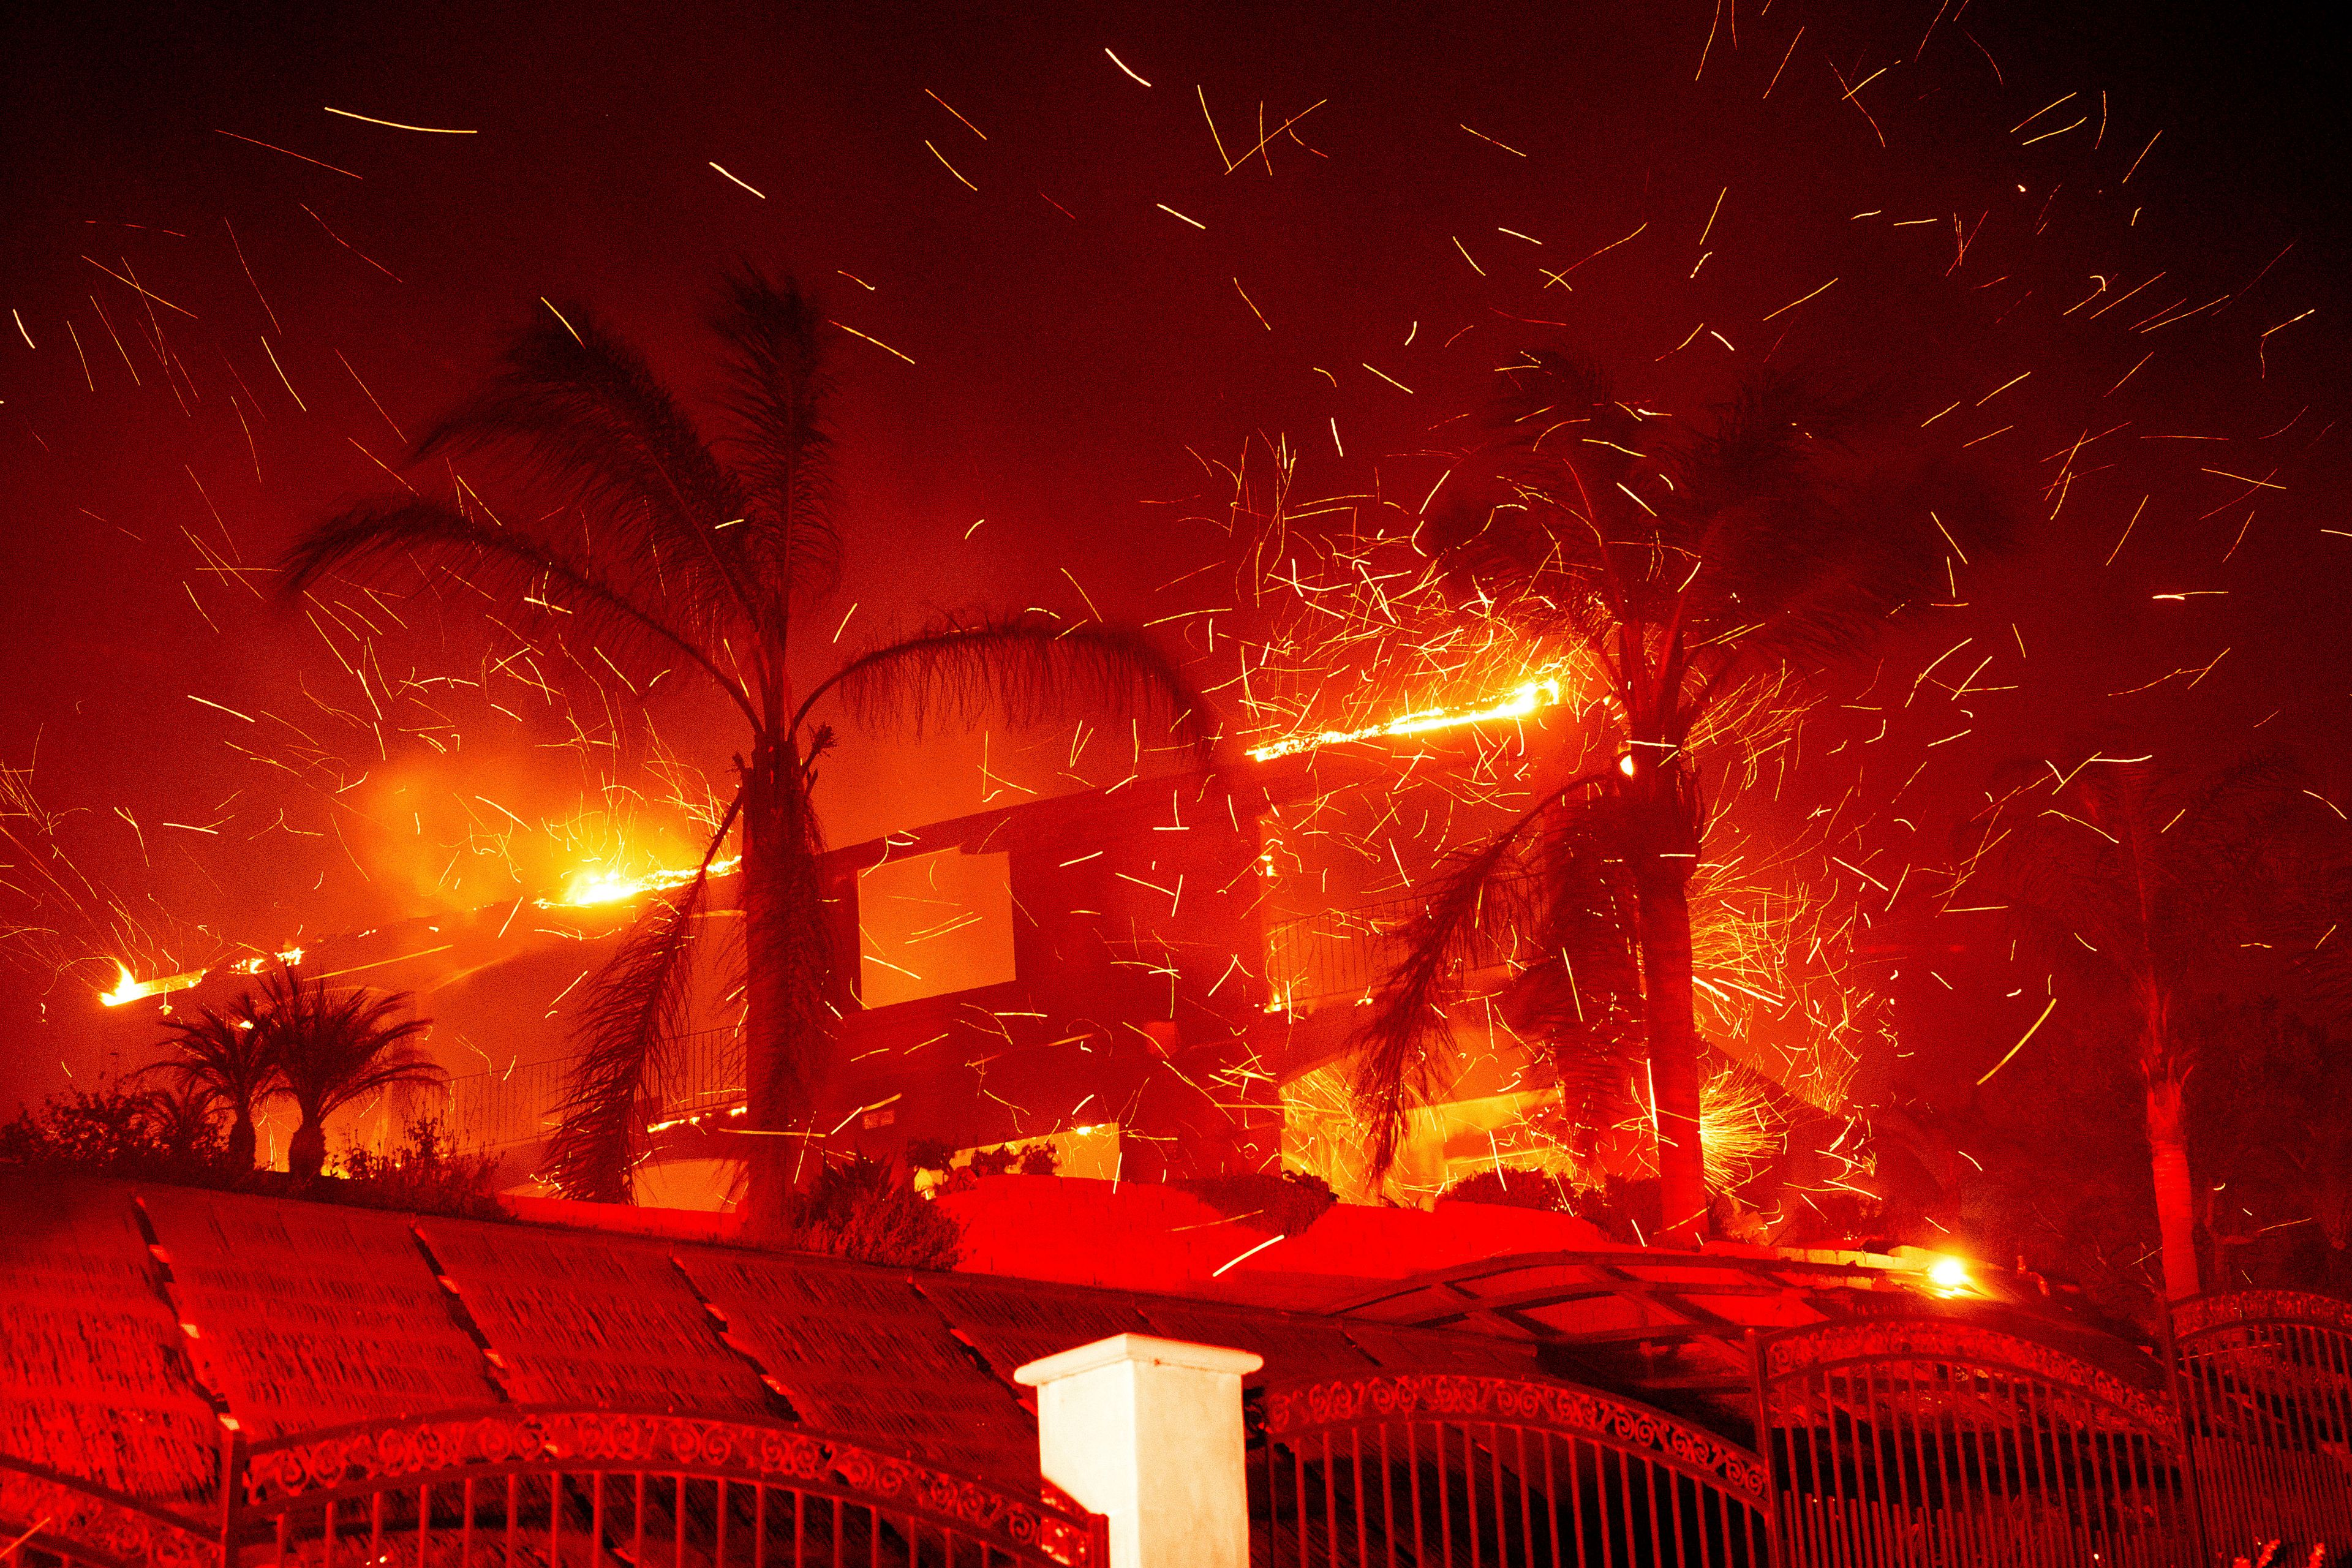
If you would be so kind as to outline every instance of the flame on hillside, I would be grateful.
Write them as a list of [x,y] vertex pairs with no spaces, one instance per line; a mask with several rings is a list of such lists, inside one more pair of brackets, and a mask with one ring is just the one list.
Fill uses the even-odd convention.
[[159,977],[145,981],[137,980],[128,967],[118,961],[119,983],[113,990],[99,993],[99,999],[104,1006],[117,1007],[136,1000],[192,988],[203,982],[208,972],[202,970]]
[[1349,742],[1414,735],[1528,717],[1542,708],[1556,705],[1562,700],[1559,679],[1548,678],[1525,683],[1497,701],[1483,707],[1465,709],[1435,708],[1408,712],[1384,723],[1350,731],[1330,731],[1294,736],[1249,751],[1252,759],[1262,762]]
[[[625,875],[609,867],[589,867],[573,873],[567,880],[562,893],[557,898],[533,900],[538,907],[550,909],[594,907],[626,901],[651,892],[667,890],[687,885],[698,874],[695,869],[658,869],[636,875]],[[735,870],[740,857],[713,860],[709,873],[716,878]]]

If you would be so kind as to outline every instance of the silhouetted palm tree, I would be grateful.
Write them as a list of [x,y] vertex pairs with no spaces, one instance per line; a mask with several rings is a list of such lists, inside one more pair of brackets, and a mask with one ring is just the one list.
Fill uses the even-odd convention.
[[305,984],[291,969],[283,967],[267,978],[255,1012],[281,1077],[278,1092],[296,1103],[301,1121],[289,1145],[288,1169],[294,1177],[318,1176],[326,1157],[325,1123],[338,1110],[391,1088],[441,1081],[446,1074],[422,1053],[415,1042],[429,1029],[429,1021],[404,1015],[413,1000],[409,994],[375,992],[358,987],[331,991],[324,979]]
[[206,1006],[192,1016],[175,1016],[168,1026],[167,1058],[141,1069],[141,1075],[168,1076],[184,1093],[198,1092],[211,1096],[231,1118],[225,1156],[239,1171],[250,1170],[255,1163],[257,1139],[254,1119],[257,1108],[277,1090],[281,1081],[273,1031],[261,1026],[264,1020],[250,992],[242,994],[224,1011]]
[[1697,425],[1670,419],[1619,402],[1597,368],[1567,353],[1534,353],[1509,367],[1493,441],[1455,470],[1482,476],[1426,539],[1465,604],[1475,599],[1589,682],[1606,716],[1608,765],[1556,788],[1494,839],[1458,853],[1431,884],[1394,983],[1365,1027],[1358,1082],[1379,1172],[1392,1163],[1410,1101],[1428,1089],[1451,1036],[1446,1013],[1476,952],[1497,943],[1543,957],[1523,977],[1521,1003],[1574,1098],[1644,1054],[1666,1226],[1685,1236],[1705,1226],[1707,1201],[1700,1130],[1700,1045],[1694,1011],[1690,883],[1706,837],[1708,808],[1694,752],[1758,697],[1868,644],[1893,613],[1933,584],[1946,551],[1993,543],[2000,521],[1982,488],[1932,462],[1838,462],[1857,415],[1789,377],[1759,379]]
[[2119,1007],[2118,1025],[2077,1029],[2077,1037],[2126,1049],[2144,1088],[2145,1121],[2168,1299],[2192,1297],[2200,1289],[2183,1093],[2210,1030],[2188,1026],[2193,1012],[2210,1010],[2246,973],[2247,959],[2284,939],[2294,869],[2290,847],[2318,817],[2292,765],[2261,757],[2204,776],[2165,775],[2147,764],[2093,758],[2065,775],[2042,763],[2033,783],[2000,793],[1981,820],[1982,836],[1961,887],[2000,897],[2044,962],[2085,982],[2082,999]]
[[795,1168],[830,1053],[834,957],[816,870],[824,839],[810,798],[833,729],[810,721],[819,700],[835,699],[853,719],[917,730],[943,710],[969,722],[992,708],[1015,725],[1075,710],[1120,713],[1158,701],[1186,735],[1199,734],[1195,705],[1173,670],[1139,634],[1106,626],[1063,624],[1041,614],[949,623],[851,659],[805,687],[793,664],[800,616],[834,589],[840,567],[820,308],[795,288],[751,274],[734,279],[714,323],[728,375],[723,446],[709,442],[638,354],[577,306],[538,318],[509,352],[503,374],[421,438],[417,458],[487,448],[517,460],[518,477],[570,504],[533,523],[495,518],[466,490],[448,502],[404,493],[358,506],[316,529],[289,554],[286,591],[299,594],[336,566],[431,558],[476,567],[475,584],[518,609],[527,600],[560,607],[577,632],[700,670],[741,715],[748,733],[735,791],[692,882],[651,908],[603,973],[582,1023],[583,1058],[551,1155],[550,1173],[573,1196],[624,1202],[644,1135],[642,1103],[664,1069],[688,1000],[685,956],[703,902],[709,869],[730,830],[740,829],[748,1133],[749,1217],[755,1235],[780,1236]]

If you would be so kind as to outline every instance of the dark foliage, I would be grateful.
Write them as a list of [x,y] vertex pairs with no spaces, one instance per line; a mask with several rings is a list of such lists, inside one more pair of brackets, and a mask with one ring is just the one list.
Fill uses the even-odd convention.
[[1256,1228],[1294,1237],[1305,1231],[1336,1205],[1337,1198],[1326,1183],[1310,1173],[1286,1171],[1281,1173],[1249,1173],[1193,1179],[1178,1185],[1236,1221],[1245,1221]]
[[1049,1142],[978,1150],[967,1166],[974,1177],[1016,1174],[1051,1176],[1058,1172],[1059,1155]]
[[1599,1186],[1580,1187],[1555,1176],[1524,1170],[1505,1174],[1488,1169],[1450,1184],[1441,1195],[1441,1200],[1564,1214],[1589,1223],[1616,1241],[1640,1246],[1658,1234],[1661,1207],[1655,1178],[1627,1180],[1611,1174]]
[[93,1091],[79,1089],[48,1099],[37,1111],[26,1108],[0,1130],[0,1166],[183,1181],[199,1184],[226,1184],[240,1174],[227,1158],[227,1121],[217,1106],[204,1097],[129,1089],[118,1084]]
[[334,1200],[360,1206],[463,1218],[499,1219],[505,1215],[496,1198],[497,1156],[487,1152],[459,1152],[436,1117],[422,1117],[408,1123],[402,1144],[381,1155],[355,1144],[341,1156],[341,1181],[315,1184],[304,1195],[331,1190]]
[[1455,1202],[1556,1213],[1572,1213],[1579,1194],[1572,1184],[1542,1172],[1520,1171],[1507,1174],[1497,1170],[1483,1170],[1450,1184],[1440,1194],[1438,1202]]
[[844,1163],[829,1166],[793,1204],[787,1248],[892,1267],[931,1269],[951,1269],[961,1258],[962,1237],[958,1224],[934,1203],[912,1192],[893,1165],[859,1155]]

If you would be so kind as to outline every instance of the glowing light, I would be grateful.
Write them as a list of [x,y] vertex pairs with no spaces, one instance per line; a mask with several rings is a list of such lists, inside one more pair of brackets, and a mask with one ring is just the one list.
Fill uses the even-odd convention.
[[1963,1261],[1956,1258],[1941,1257],[1927,1271],[1930,1283],[1941,1289],[1957,1291],[1968,1289],[1972,1283],[1971,1278]]
[[1547,678],[1522,685],[1503,700],[1489,706],[1468,710],[1432,709],[1407,713],[1387,722],[1350,731],[1332,731],[1290,738],[1252,750],[1248,755],[1260,762],[1354,741],[1412,735],[1471,726],[1490,721],[1525,718],[1544,707],[1559,704],[1561,699],[1559,679]]
[[[572,875],[567,881],[561,898],[533,900],[541,908],[593,907],[625,901],[647,893],[682,887],[696,879],[697,870],[659,869],[631,877],[608,868],[588,868]],[[714,861],[709,870],[714,877],[734,871],[740,858],[729,858]]]
[[128,967],[118,961],[119,983],[113,990],[99,993],[99,999],[104,1006],[116,1007],[135,1000],[192,988],[205,980],[206,972],[201,970],[161,977],[142,982],[136,979]]
[[298,946],[273,954],[254,956],[229,966],[233,973],[256,975],[262,973],[273,963],[285,964],[289,967],[298,966],[303,959],[304,950]]

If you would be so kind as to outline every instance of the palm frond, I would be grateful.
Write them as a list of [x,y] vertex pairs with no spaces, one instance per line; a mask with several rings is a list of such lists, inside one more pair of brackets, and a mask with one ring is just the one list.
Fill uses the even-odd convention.
[[184,1092],[203,1091],[213,1095],[236,1113],[248,1117],[274,1087],[279,1076],[275,1040],[249,993],[224,1010],[206,1005],[194,1015],[179,1014],[168,1024],[167,1056],[139,1069],[135,1077],[168,1077]]
[[312,528],[288,551],[281,564],[280,595],[297,599],[336,568],[420,554],[488,572],[509,597],[538,596],[562,605],[597,635],[676,653],[700,668],[756,724],[760,716],[739,679],[720,668],[704,647],[585,562],[525,534],[476,520],[451,505],[417,497],[394,497],[358,504]]
[[1942,564],[1957,542],[1961,553],[1978,559],[2004,548],[2010,533],[2010,515],[1995,490],[1978,473],[1955,462],[1878,464],[1865,479],[1848,487],[1823,482],[1763,497],[1748,504],[1738,526],[1723,531],[1706,563],[1708,589],[1723,607],[1708,618],[1737,632],[1732,639],[1745,653],[1813,668],[1850,655],[1877,637],[1889,615],[1943,588]]
[[727,298],[713,328],[730,349],[728,405],[740,426],[731,445],[739,449],[749,482],[740,530],[741,546],[760,574],[786,600],[823,597],[838,583],[842,542],[833,520],[835,491],[831,437],[824,419],[834,382],[825,368],[820,331],[824,321],[817,301],[789,279],[780,284],[748,269],[729,279]]
[[1984,831],[1999,844],[1982,858],[1971,878],[2004,900],[2013,928],[2047,962],[2079,977],[2092,995],[2113,1001],[2137,1021],[2142,1069],[2178,1081],[2194,1062],[2194,1033],[2173,1028],[2169,1014],[2227,984],[2247,952],[2294,942],[2299,926],[2294,888],[2305,881],[2300,852],[2321,811],[2302,794],[2300,771],[2284,755],[2265,752],[2194,777],[2166,776],[2143,762],[2088,761],[2064,775],[2044,763],[2038,781],[2005,794]]
[[665,600],[707,640],[726,620],[751,614],[756,577],[729,528],[745,511],[740,486],[714,457],[688,417],[637,351],[605,328],[584,304],[567,303],[561,317],[539,313],[509,348],[501,373],[425,432],[414,447],[416,459],[460,451],[483,451],[512,460],[520,478],[579,508],[646,579],[658,583]]
[[943,718],[969,726],[995,714],[1019,727],[1076,713],[1099,719],[1134,717],[1155,710],[1169,719],[1169,732],[1200,755],[1210,744],[1202,704],[1171,662],[1136,630],[1099,624],[1063,625],[1040,613],[1003,619],[949,624],[859,655],[813,690],[801,711],[803,718],[822,697],[831,694],[861,723],[920,734]]
[[362,988],[331,991],[324,978],[305,984],[294,971],[282,967],[266,979],[258,1005],[259,1027],[268,1031],[284,1095],[302,1109],[307,1121],[322,1122],[342,1107],[388,1088],[436,1081],[446,1074],[418,1049],[417,1041],[430,1027],[429,1020],[404,1016],[413,1000],[409,994],[375,992]]
[[1405,955],[1391,971],[1370,1016],[1349,1037],[1358,1060],[1350,1085],[1374,1180],[1381,1179],[1393,1167],[1412,1106],[1426,1100],[1437,1087],[1451,1038],[1449,1010],[1464,997],[1466,976],[1482,963],[1512,957],[1511,946],[1534,932],[1567,931],[1553,917],[1551,885],[1538,834],[1568,832],[1591,808],[1572,798],[1598,779],[1586,777],[1549,795],[1484,844],[1455,851],[1428,881],[1417,912],[1400,935]]
[[1603,805],[1560,812],[1545,832],[1536,853],[1546,890],[1541,923],[1533,928],[1524,969],[1504,999],[1507,1016],[1521,1035],[1536,1040],[1549,1060],[1572,1156],[1588,1160],[1597,1131],[1620,1122],[1635,1105],[1629,1088],[1646,1054],[1645,1012],[1636,940],[1639,925],[1633,886],[1621,845],[1611,845]]
[[595,1202],[629,1202],[632,1173],[645,1147],[643,1104],[659,1079],[685,1014],[688,994],[688,956],[708,887],[710,864],[739,813],[740,796],[724,816],[689,883],[658,899],[653,910],[640,917],[622,944],[595,977],[575,1033],[580,1050],[549,1151],[546,1174],[567,1197]]

